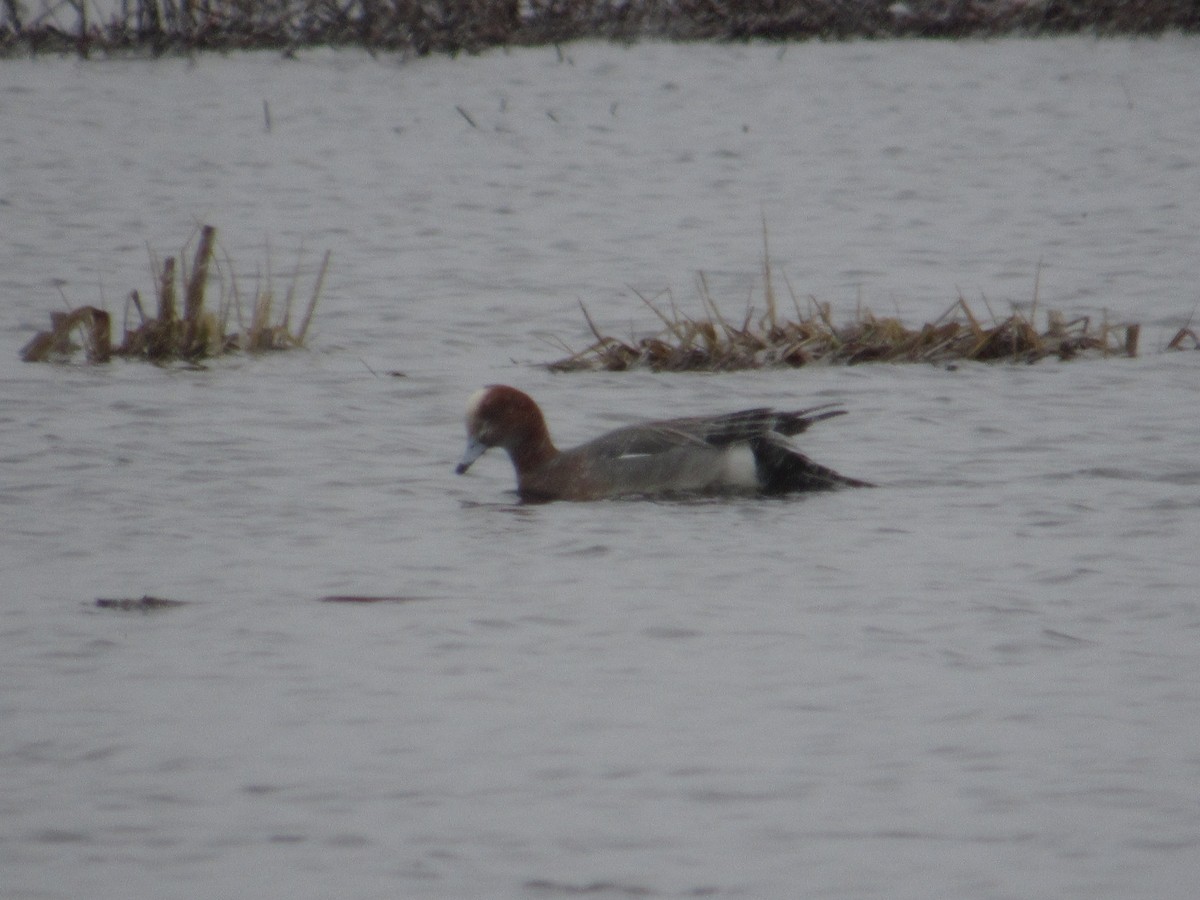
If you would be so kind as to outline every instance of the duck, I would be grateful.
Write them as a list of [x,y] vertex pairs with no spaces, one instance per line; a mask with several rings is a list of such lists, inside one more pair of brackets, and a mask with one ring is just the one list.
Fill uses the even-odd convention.
[[647,421],[622,427],[568,450],[559,450],[553,442],[542,410],[528,394],[512,386],[493,384],[479,389],[468,398],[466,414],[467,445],[455,472],[464,475],[487,450],[498,446],[507,452],[515,469],[518,494],[522,502],[589,501],[632,496],[650,497],[695,494],[742,494],[775,495],[850,487],[871,487],[871,483],[846,476],[813,461],[793,447],[787,438],[804,432],[815,423],[847,413],[835,403],[788,412],[763,407],[722,414]]

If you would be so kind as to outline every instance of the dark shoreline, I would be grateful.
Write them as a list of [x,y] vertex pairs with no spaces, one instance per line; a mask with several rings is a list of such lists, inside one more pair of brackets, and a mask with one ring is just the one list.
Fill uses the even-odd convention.
[[779,41],[920,38],[942,39],[1086,34],[1099,37],[1160,35],[1169,32],[1200,32],[1200,0],[853,0],[525,0],[272,0],[122,0],[106,18],[86,0],[64,3],[0,0],[0,57],[39,55],[157,56],[244,50],[276,50],[286,55],[317,46],[352,47],[417,55],[475,53],[496,47],[549,45],[581,39],[705,41]]

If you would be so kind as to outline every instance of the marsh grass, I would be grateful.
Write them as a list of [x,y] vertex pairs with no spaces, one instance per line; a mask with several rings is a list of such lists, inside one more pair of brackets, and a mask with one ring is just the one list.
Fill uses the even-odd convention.
[[1081,317],[1069,320],[1060,313],[1048,311],[1040,328],[1035,325],[1036,315],[1014,310],[1009,316],[984,321],[961,296],[939,318],[914,330],[894,317],[882,317],[860,307],[850,322],[835,325],[830,306],[809,300],[808,310],[798,310],[796,319],[754,319],[750,310],[740,322],[730,323],[708,298],[704,301],[711,315],[697,318],[682,313],[668,293],[665,310],[657,300],[640,297],[665,325],[659,333],[626,341],[601,333],[585,308],[583,313],[596,340],[587,348],[545,365],[553,372],[600,370],[615,371],[643,368],[658,372],[704,371],[718,372],[827,363],[851,365],[873,362],[920,362],[942,364],[963,361],[1031,363],[1049,357],[1068,360],[1082,355],[1136,357],[1140,330],[1138,324],[1117,324]]
[[602,332],[584,305],[580,308],[595,342],[577,353],[558,340],[568,355],[545,366],[555,372],[646,368],[658,372],[706,371],[717,372],[776,367],[798,367],[816,363],[919,362],[941,364],[963,361],[1032,363],[1050,356],[1068,360],[1082,355],[1136,357],[1141,326],[1110,323],[1106,316],[1097,322],[1086,316],[1070,319],[1055,310],[1039,314],[1038,281],[1027,313],[1016,307],[1006,316],[997,316],[985,299],[988,316],[981,316],[961,294],[939,318],[913,329],[894,317],[879,316],[860,305],[847,323],[835,323],[830,305],[808,297],[802,303],[784,277],[794,318],[782,313],[763,226],[763,309],[758,314],[750,303],[738,321],[724,315],[703,272],[696,279],[702,314],[694,317],[682,311],[669,289],[652,298],[633,291],[663,326],[656,334],[623,340]]
[[1167,345],[1167,350],[1200,350],[1200,336],[1191,325],[1200,304],[1193,308],[1186,322],[1181,326]]
[[1196,350],[1200,350],[1200,338],[1194,330],[1185,327],[1180,329],[1168,344],[1168,349],[1175,350],[1183,350],[1187,349]]
[[[257,277],[252,294],[245,293],[227,254],[217,248],[215,227],[204,225],[178,256],[158,260],[151,250],[151,267],[154,278],[155,304],[150,312],[137,290],[131,291],[126,302],[122,341],[113,346],[110,314],[94,306],[81,306],[66,312],[51,312],[51,329],[37,333],[21,350],[22,359],[28,362],[68,360],[81,349],[90,363],[103,363],[115,356],[165,363],[180,360],[194,363],[231,352],[262,352],[303,346],[321,294],[330,259],[329,251],[324,256],[298,323],[293,327],[292,318],[302,274],[299,259],[281,297],[277,297],[269,265],[265,277]],[[214,310],[208,294],[215,283],[218,293]],[[238,331],[228,331],[231,318],[236,319]]]

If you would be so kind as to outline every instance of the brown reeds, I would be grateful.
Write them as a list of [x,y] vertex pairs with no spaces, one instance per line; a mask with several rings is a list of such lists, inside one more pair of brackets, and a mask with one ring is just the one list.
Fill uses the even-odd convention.
[[72,341],[72,334],[80,335],[88,361],[96,363],[107,362],[111,357],[112,350],[111,345],[110,318],[107,312],[91,306],[82,306],[66,312],[57,311],[50,314],[51,322],[50,330],[37,333],[21,350],[22,359],[28,362],[68,357],[81,347]]
[[584,38],[703,40],[776,40],[1065,34],[1156,34],[1169,30],[1200,31],[1200,7],[1192,0],[1056,0],[1052,3],[911,1],[900,3],[848,3],[843,0],[465,0],[273,0],[267,4],[237,0],[123,0],[119,3],[95,3],[90,0],[0,0],[0,53],[192,53],[206,50],[275,49],[287,54],[312,46],[362,46],[368,49],[426,53],[477,52],[491,46],[553,44]]
[[661,372],[697,371],[716,372],[827,363],[851,365],[872,362],[918,362],[944,364],[963,361],[1032,363],[1051,356],[1065,361],[1082,355],[1136,357],[1140,332],[1138,324],[1113,324],[1104,319],[1098,323],[1086,316],[1069,319],[1054,311],[1045,313],[1043,326],[1036,326],[1036,302],[1027,314],[1015,308],[1008,316],[983,320],[961,296],[937,319],[913,330],[894,317],[881,317],[861,307],[847,324],[835,325],[830,307],[810,299],[804,309],[793,295],[796,319],[781,318],[768,288],[767,311],[756,318],[749,308],[740,322],[732,323],[721,314],[702,275],[698,280],[704,316],[695,318],[682,312],[668,291],[665,302],[637,295],[664,325],[657,334],[624,341],[602,333],[585,307],[582,313],[595,340],[589,347],[546,365],[553,372],[593,370],[620,371],[641,367]]
[[[89,363],[107,362],[113,356],[144,359],[162,363],[178,360],[193,362],[235,351],[261,352],[302,346],[321,294],[330,259],[329,251],[324,255],[298,326],[293,331],[291,317],[301,273],[298,263],[277,312],[270,273],[256,288],[247,317],[238,280],[226,255],[224,267],[217,264],[216,228],[206,225],[199,230],[190,268],[173,257],[152,262],[157,303],[156,315],[149,316],[136,289],[129,294],[121,344],[112,346],[110,314],[91,305],[51,314],[51,329],[36,334],[21,350],[22,360],[34,362],[70,359],[81,346]],[[208,308],[206,295],[213,278],[209,275],[214,268],[219,268],[220,297],[215,312]],[[226,330],[231,313],[237,317],[241,330],[231,333]],[[130,326],[130,306],[137,313],[138,324]],[[183,311],[178,310],[178,295],[183,294]],[[83,343],[73,342],[77,334]]]
[[1185,326],[1180,328],[1168,344],[1166,349],[1173,350],[1200,350],[1200,338],[1194,329]]

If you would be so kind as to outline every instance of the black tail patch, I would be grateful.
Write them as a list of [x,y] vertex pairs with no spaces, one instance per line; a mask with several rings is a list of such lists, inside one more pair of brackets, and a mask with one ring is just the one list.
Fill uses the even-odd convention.
[[829,468],[819,465],[794,449],[763,436],[750,442],[754,455],[757,474],[765,494],[779,494],[793,492],[827,490],[843,486],[870,487],[870,483],[844,476]]

